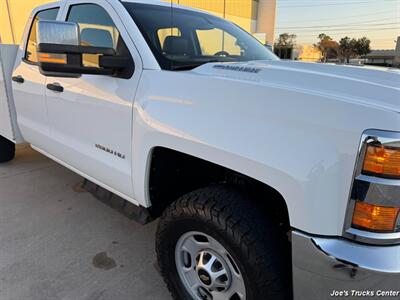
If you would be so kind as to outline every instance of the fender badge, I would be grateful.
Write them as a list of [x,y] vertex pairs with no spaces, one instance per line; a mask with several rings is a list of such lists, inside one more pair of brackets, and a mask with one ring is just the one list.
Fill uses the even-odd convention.
[[95,147],[103,151],[113,155],[119,158],[124,159],[125,159],[126,156],[112,149],[106,147],[99,144],[96,144]]

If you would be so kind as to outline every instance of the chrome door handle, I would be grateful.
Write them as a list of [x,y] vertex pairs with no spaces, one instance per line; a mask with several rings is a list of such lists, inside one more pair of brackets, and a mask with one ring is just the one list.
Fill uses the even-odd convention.
[[16,82],[21,84],[24,83],[24,78],[20,75],[16,76],[14,76],[12,77],[12,81]]
[[63,92],[64,90],[64,89],[61,85],[57,83],[52,83],[54,84],[47,84],[47,89],[57,92]]

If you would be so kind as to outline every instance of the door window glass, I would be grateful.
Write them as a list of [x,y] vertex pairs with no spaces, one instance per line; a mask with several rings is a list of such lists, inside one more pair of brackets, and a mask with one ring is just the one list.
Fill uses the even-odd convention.
[[26,49],[25,58],[28,61],[33,63],[37,63],[38,62],[37,55],[37,36],[36,31],[37,23],[41,20],[56,20],[59,10],[59,8],[54,8],[42,11],[41,11],[36,14],[32,23]]
[[[100,47],[113,48],[117,53],[122,51],[126,52],[127,48],[120,35],[113,21],[105,9],[95,4],[81,4],[72,6],[71,7],[66,21],[77,23],[80,29],[81,46],[87,46]],[[90,67],[98,67],[99,56],[92,54],[83,54],[83,65]]]
[[119,32],[109,14],[101,7],[95,4],[82,4],[72,6],[68,15],[67,21],[76,23],[79,25],[81,37],[81,45],[85,46],[104,47],[116,49],[119,41]]

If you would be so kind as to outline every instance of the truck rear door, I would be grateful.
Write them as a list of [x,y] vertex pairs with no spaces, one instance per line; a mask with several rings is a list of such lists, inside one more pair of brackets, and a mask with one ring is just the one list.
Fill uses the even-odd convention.
[[29,25],[29,32],[23,47],[18,51],[17,59],[12,78],[12,86],[19,127],[23,136],[26,141],[43,149],[48,149],[47,144],[49,140],[50,134],[45,97],[45,84],[46,78],[40,74],[37,64],[37,57],[36,46],[37,42],[36,35],[36,25],[39,20],[56,20],[57,16],[60,11],[60,7],[56,6],[50,7],[39,11],[32,18]]

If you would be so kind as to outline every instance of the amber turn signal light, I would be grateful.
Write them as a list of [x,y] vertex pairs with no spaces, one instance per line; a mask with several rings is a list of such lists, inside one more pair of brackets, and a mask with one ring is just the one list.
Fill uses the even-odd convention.
[[379,206],[363,202],[357,201],[355,205],[354,213],[353,215],[352,226],[359,229],[376,232],[394,232],[396,228],[397,219],[399,218],[400,208],[388,207]]
[[62,64],[66,64],[67,62],[66,55],[64,54],[52,54],[42,53],[38,53],[38,61],[44,63],[51,63]]
[[382,145],[368,145],[366,151],[363,167],[363,174],[372,175],[380,177],[396,179],[400,179],[400,148],[384,146]]

